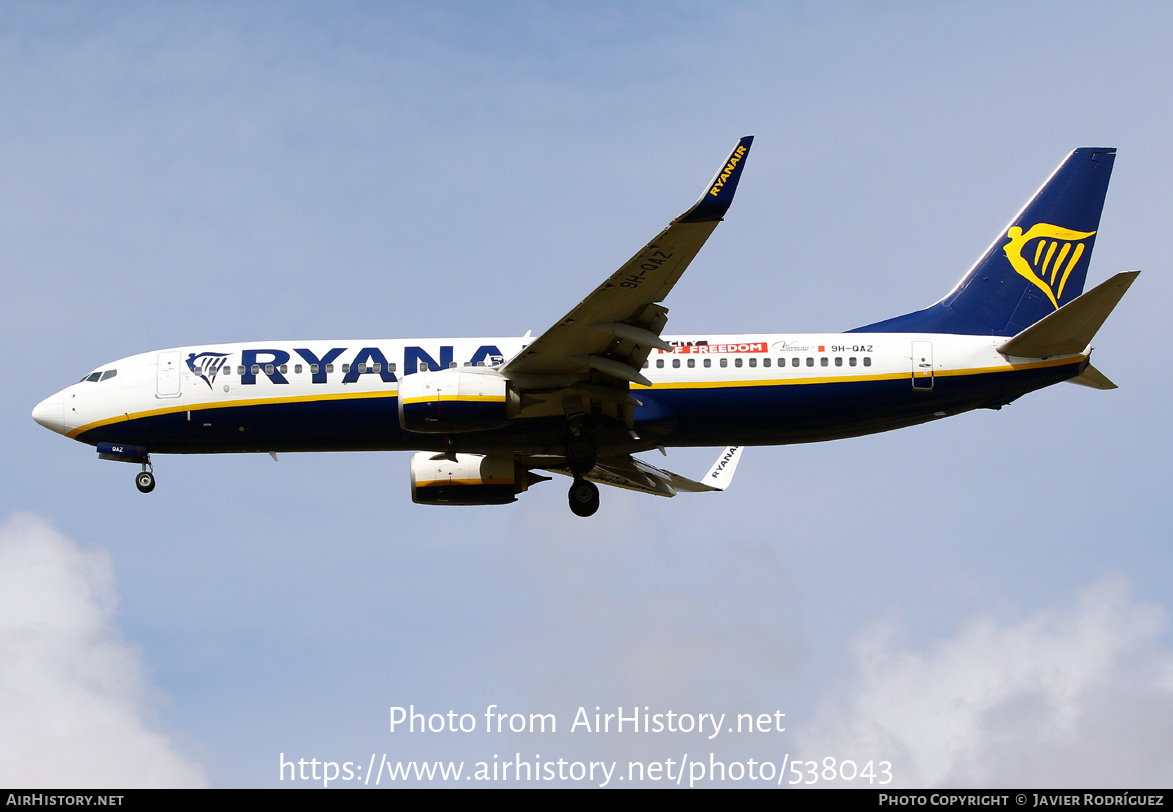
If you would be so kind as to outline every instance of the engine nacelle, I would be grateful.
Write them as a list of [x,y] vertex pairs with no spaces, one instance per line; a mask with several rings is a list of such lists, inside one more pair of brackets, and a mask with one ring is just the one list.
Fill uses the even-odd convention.
[[517,412],[520,399],[509,387],[509,382],[494,369],[467,367],[415,373],[402,377],[398,383],[398,405],[400,426],[407,431],[426,433],[455,433],[497,428],[506,424],[510,416]]
[[412,501],[419,504],[478,505],[506,504],[516,501],[516,494],[526,490],[532,483],[550,479],[533,473],[510,458],[457,453],[455,461],[442,457],[435,459],[435,452],[418,452],[411,458],[411,477]]

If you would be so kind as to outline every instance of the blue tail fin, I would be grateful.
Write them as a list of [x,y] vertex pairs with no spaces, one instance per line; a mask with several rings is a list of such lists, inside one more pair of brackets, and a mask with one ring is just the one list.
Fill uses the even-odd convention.
[[970,271],[943,299],[928,308],[863,327],[850,332],[910,332],[1013,336],[1082,293],[1116,151],[1111,148],[1079,148],[1071,153],[1008,225]]

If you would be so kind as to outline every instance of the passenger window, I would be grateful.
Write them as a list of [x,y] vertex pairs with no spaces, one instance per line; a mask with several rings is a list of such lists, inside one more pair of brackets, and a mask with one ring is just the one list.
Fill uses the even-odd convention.
[[764,367],[769,368],[771,365],[771,359],[768,357],[762,359],[763,368]]
[[706,369],[711,367],[711,359],[706,357],[703,361],[703,365]]
[[294,373],[297,374],[301,374],[304,367],[300,364],[296,364],[294,368]]
[[748,363],[750,368],[756,368],[757,364],[757,359],[755,358],[750,358]]
[[826,356],[820,357],[820,365],[824,367],[829,366],[829,360]]
[[687,361],[687,365],[690,369],[695,367],[695,359],[689,358]]
[[280,371],[282,374],[286,374],[288,372],[288,368],[286,364],[282,364],[280,367]]
[[388,364],[388,371],[393,373],[396,369],[396,363],[392,362]]
[[813,357],[807,357],[806,360],[806,366],[810,367],[814,367],[815,362]]
[[333,373],[334,371],[334,365],[331,363],[327,364],[326,365],[326,372],[329,373]]
[[835,360],[835,366],[839,367],[843,366],[843,358],[841,357],[836,357]]
[[251,375],[257,375],[261,373],[261,369],[259,364],[253,364],[251,367]]
[[350,365],[348,364],[343,364],[341,368],[341,370],[344,374],[348,374],[350,371]]
[[871,365],[871,361],[870,357],[864,357],[863,360],[863,366],[868,367],[872,366]]
[[316,375],[319,373],[319,364],[315,363],[310,365],[310,370],[311,374]]
[[673,359],[672,364],[673,368],[680,368],[680,359]]
[[382,366],[380,362],[376,362],[372,364],[372,369],[374,373],[381,373],[382,369]]
[[742,367],[744,361],[740,358],[736,358],[734,361],[734,366],[738,368]]
[[[358,363],[357,367],[360,374],[366,373],[367,369],[366,363]],[[345,372],[345,367],[344,370]]]
[[274,364],[266,364],[265,369],[265,373],[270,376],[274,374]]
[[650,366],[650,362],[646,360],[643,364],[643,369],[648,369]]
[[796,367],[800,366],[800,358],[794,356],[791,360],[791,365],[792,367]]
[[237,369],[237,374],[241,376],[245,375],[246,371],[246,369],[243,365],[239,365]]
[[719,359],[719,364],[721,368],[726,368],[728,365],[728,359],[726,358],[723,358]]
[[849,366],[853,367],[857,366],[857,358],[855,357],[850,357],[849,360]]
[[656,364],[656,368],[660,369],[664,368],[664,360],[662,359],[657,359]]

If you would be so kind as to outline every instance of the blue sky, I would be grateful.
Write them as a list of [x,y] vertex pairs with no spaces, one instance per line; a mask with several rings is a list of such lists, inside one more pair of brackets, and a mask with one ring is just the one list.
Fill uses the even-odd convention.
[[[712,752],[725,759],[888,759],[900,786],[1169,785],[1173,720],[1173,655],[1169,631],[1168,378],[1161,372],[1170,163],[1170,13],[1162,4],[824,3],[10,4],[0,9],[1,330],[11,361],[0,405],[7,461],[0,504],[0,705],[0,781],[7,784],[279,786],[279,754],[321,760],[542,758],[652,760]],[[34,403],[109,360],[161,347],[255,339],[505,335],[544,330],[689,205],[738,136],[757,136],[733,209],[669,298],[669,333],[843,330],[927,305],[948,290],[1067,152],[1080,145],[1119,148],[1088,283],[1129,268],[1146,270],[1096,339],[1095,365],[1122,387],[1106,394],[1064,384],[1004,408],[884,435],[825,444],[747,450],[731,491],[666,500],[615,491],[589,522],[570,516],[561,484],[540,485],[509,507],[446,509],[411,504],[406,453],[158,458],[159,488],[148,498],[133,489],[130,467],[97,462],[92,450],[44,431],[28,417]],[[591,736],[567,731],[578,707],[787,714],[786,732],[720,738]],[[556,713],[558,734],[391,734],[388,708],[412,704],[425,711]],[[665,465],[699,475],[716,451],[672,450]]]

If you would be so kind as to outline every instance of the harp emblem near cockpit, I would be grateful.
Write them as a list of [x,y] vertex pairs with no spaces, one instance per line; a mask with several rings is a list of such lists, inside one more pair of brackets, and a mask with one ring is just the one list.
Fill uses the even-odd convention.
[[1006,235],[1009,240],[1002,248],[1014,270],[1042,290],[1057,310],[1068,278],[1085,252],[1085,239],[1097,232],[1080,232],[1045,223],[1037,223],[1024,233],[1020,226],[1010,227]]
[[228,357],[226,353],[203,352],[199,354],[189,353],[186,363],[191,372],[203,380],[211,388],[217,374],[224,366]]

